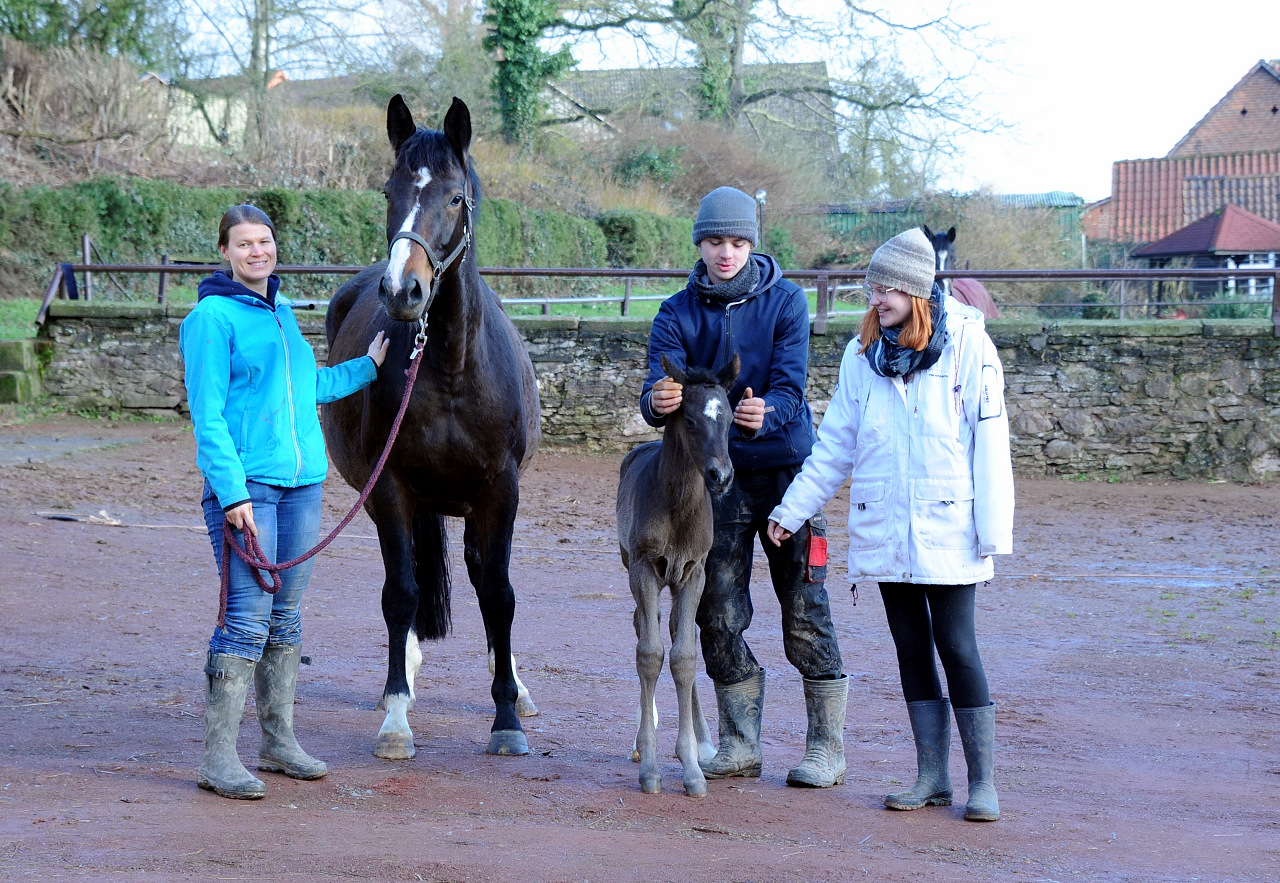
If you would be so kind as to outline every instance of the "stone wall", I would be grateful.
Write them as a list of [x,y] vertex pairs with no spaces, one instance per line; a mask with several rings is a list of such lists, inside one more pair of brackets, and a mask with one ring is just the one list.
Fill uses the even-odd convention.
[[[1081,475],[1122,478],[1149,476],[1263,479],[1280,475],[1280,340],[1274,339],[1269,321],[1187,320],[1156,322],[991,322],[988,327],[1005,367],[1015,469],[1024,475]],[[41,336],[53,345],[42,381],[47,394],[69,409],[106,408],[167,414],[186,409],[177,327],[190,308],[99,303],[56,302]],[[533,318],[515,320],[532,356],[542,397],[545,446],[583,445],[591,449],[619,448],[657,437],[639,418],[635,400],[645,374],[648,321]],[[842,352],[856,329],[851,321],[832,320],[828,336],[812,338],[808,396],[820,416],[835,384]],[[327,355],[321,313],[298,312],[299,323],[322,363]]]

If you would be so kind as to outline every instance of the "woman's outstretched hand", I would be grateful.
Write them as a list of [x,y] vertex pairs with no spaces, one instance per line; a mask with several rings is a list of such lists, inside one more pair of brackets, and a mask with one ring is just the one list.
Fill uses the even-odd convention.
[[367,354],[374,362],[376,366],[380,367],[384,361],[389,348],[389,341],[385,336],[384,332],[379,331],[369,346]]
[[767,532],[769,539],[773,542],[775,546],[780,546],[781,542],[790,538],[793,534],[784,528],[776,521],[770,520],[768,525]]

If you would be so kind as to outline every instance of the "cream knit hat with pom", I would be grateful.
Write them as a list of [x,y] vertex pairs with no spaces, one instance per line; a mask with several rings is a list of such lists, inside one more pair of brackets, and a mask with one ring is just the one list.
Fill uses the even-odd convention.
[[911,228],[888,240],[874,252],[866,276],[866,281],[903,291],[914,297],[928,299],[931,295],[934,280],[936,261],[933,245],[919,228]]

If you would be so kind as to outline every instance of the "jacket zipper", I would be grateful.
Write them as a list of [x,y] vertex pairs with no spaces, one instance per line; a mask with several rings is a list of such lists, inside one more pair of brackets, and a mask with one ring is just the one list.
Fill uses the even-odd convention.
[[722,355],[719,361],[720,366],[727,365],[732,355],[731,341],[732,337],[731,327],[732,325],[730,311],[732,307],[739,305],[747,301],[747,297],[738,301],[726,304],[725,309],[726,318],[725,321],[725,331]]
[[272,314],[276,322],[283,343],[286,365],[286,387],[291,436],[295,452],[296,469],[293,485],[296,486],[300,475],[302,463],[301,452],[296,430],[296,418],[294,400],[292,390],[292,375],[291,360],[287,338],[277,314],[273,309]]

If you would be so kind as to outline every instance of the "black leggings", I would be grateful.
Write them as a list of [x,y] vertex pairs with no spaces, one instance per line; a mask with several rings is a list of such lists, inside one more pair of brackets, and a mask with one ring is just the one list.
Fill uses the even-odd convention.
[[938,700],[944,698],[934,659],[935,648],[945,670],[952,703],[957,708],[985,707],[990,704],[989,688],[977,647],[974,617],[976,585],[925,585],[902,583],[879,583],[889,625],[896,647],[904,696],[907,702]]

